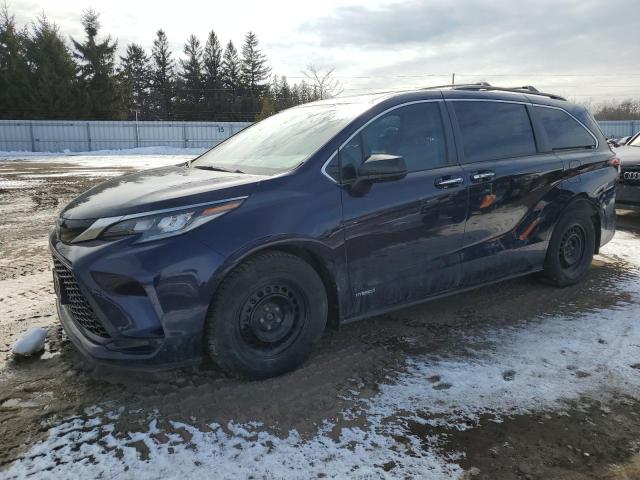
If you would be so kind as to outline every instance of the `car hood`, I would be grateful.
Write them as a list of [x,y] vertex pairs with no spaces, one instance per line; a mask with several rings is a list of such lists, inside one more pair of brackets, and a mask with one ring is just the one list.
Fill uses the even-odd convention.
[[631,166],[640,165],[640,147],[632,146],[623,146],[616,149],[615,148],[615,152],[620,160],[622,166]]
[[100,184],[83,193],[67,205],[61,213],[61,217],[71,220],[92,219],[132,214],[169,208],[173,208],[229,198],[248,195],[254,190],[258,182],[269,177],[191,168],[183,164],[179,166],[173,166],[147,170],[114,178]]

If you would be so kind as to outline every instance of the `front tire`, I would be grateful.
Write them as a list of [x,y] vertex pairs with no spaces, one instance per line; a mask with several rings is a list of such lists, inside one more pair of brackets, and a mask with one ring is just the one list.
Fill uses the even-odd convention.
[[312,267],[301,258],[284,252],[272,251],[249,259],[231,272],[218,289],[208,313],[205,328],[205,345],[210,356],[221,369],[233,375],[256,379],[279,375],[295,368],[304,361],[324,331],[327,320],[327,296],[321,279]]
[[565,211],[555,228],[548,247],[542,277],[545,282],[560,287],[564,287],[575,284],[582,280],[587,274],[591,264],[595,250],[596,233],[592,219],[593,210],[586,202],[578,201]]

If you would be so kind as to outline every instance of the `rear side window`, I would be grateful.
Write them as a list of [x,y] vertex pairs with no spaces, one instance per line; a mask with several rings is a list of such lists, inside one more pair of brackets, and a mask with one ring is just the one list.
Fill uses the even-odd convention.
[[439,167],[447,164],[446,155],[445,138],[438,104],[434,102],[426,102],[400,107],[391,111],[372,122],[342,148],[340,153],[342,166],[342,180],[351,180],[355,178],[358,166],[372,154],[386,154],[403,156],[409,173]]
[[497,102],[469,101],[455,101],[453,105],[462,137],[465,162],[479,162],[511,157],[531,155],[536,154],[536,145],[530,120],[525,105]]
[[581,125],[564,111],[552,108],[536,107],[534,110],[547,136],[548,141],[552,150],[560,150],[582,148],[594,148],[596,143],[592,135]]

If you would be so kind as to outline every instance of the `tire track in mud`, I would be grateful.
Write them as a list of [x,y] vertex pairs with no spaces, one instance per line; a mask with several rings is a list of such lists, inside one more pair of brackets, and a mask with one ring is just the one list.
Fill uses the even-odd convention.
[[20,277],[24,277],[44,272],[51,271],[52,265],[48,256],[43,255],[39,255],[35,258],[18,258],[4,259],[0,261],[0,281],[10,279],[15,279]]

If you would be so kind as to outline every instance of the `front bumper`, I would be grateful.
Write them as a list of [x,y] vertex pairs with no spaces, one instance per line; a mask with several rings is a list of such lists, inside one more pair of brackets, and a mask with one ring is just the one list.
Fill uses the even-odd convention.
[[53,231],[49,238],[50,247],[59,269],[61,261],[72,275],[74,300],[82,296],[82,308],[101,328],[87,328],[86,318],[78,316],[78,305],[71,303],[62,286],[57,285],[59,318],[66,332],[78,350],[94,361],[140,369],[161,369],[197,362],[202,358],[203,346],[202,334],[206,315],[213,292],[213,278],[224,259],[209,247],[188,235],[137,245],[130,238],[109,242],[95,241],[72,245],[62,243]]
[[617,187],[616,196],[616,207],[619,208],[633,210],[640,210],[640,183],[633,185],[634,184],[619,183]]

